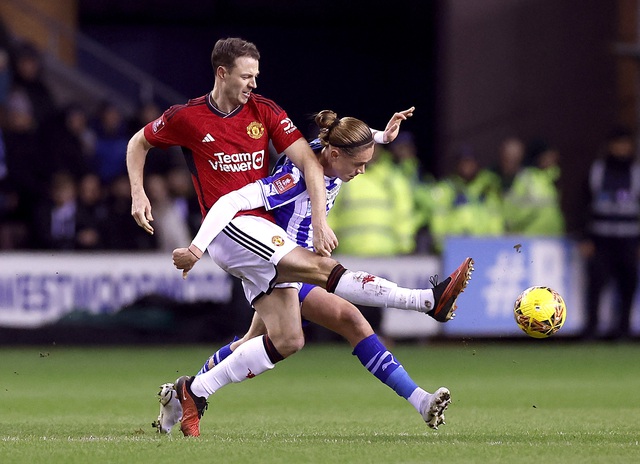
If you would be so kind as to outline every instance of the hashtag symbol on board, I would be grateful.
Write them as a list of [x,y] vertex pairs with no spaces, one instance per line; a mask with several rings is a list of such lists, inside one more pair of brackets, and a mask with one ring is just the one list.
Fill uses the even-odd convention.
[[487,316],[492,317],[502,317],[507,316],[511,313],[513,306],[514,295],[518,295],[521,291],[526,277],[525,255],[519,253],[515,254],[505,251],[497,253],[495,261],[487,270],[487,275],[489,283],[483,291],[483,297]]

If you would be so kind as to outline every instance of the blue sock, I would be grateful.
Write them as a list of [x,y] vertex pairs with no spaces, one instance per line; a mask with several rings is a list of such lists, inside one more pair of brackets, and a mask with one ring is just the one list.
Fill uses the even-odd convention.
[[354,349],[352,354],[356,355],[362,364],[375,376],[381,381],[391,388],[400,396],[407,399],[418,386],[410,377],[403,367],[396,359],[393,355],[379,340],[375,333],[359,342]]
[[209,362],[212,358],[214,362],[213,366],[218,364],[227,357],[233,353],[230,347],[231,344],[240,339],[236,336],[234,336],[234,339],[228,344],[222,347],[218,350],[210,357],[206,360],[204,364],[200,370],[196,375],[200,375],[205,373],[210,370]]

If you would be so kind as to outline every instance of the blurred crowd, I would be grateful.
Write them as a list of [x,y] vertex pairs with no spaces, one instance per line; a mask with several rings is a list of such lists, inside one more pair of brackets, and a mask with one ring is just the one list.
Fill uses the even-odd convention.
[[[160,117],[162,109],[152,102],[143,102],[131,117],[107,100],[90,110],[82,101],[61,106],[43,80],[43,57],[33,44],[12,42],[0,26],[0,250],[170,251],[188,244],[200,225],[201,215],[191,178],[179,148],[151,148],[145,167],[146,192],[152,204],[155,235],[147,235],[131,217],[131,195],[126,166],[126,150],[130,137],[147,123]],[[414,134],[403,130],[390,145],[376,145],[373,160],[366,166],[366,174],[344,184],[328,219],[340,242],[336,254],[371,257],[442,253],[447,236],[495,237],[507,235],[560,237],[567,234],[561,203],[559,150],[543,139],[525,140],[515,136],[496,141],[494,153],[480,157],[472,145],[461,145],[453,155],[451,169],[437,177],[425,172]],[[602,289],[612,280],[620,290],[617,323],[609,336],[613,339],[629,337],[632,304],[638,283],[637,259],[640,254],[640,167],[635,130],[615,126],[605,139],[601,155],[592,163],[583,194],[586,213],[584,221],[572,234],[587,265],[586,301],[599,301]],[[599,323],[599,304],[590,304],[582,338],[593,338]],[[369,312],[372,323],[377,328],[381,312]]]
[[438,178],[428,175],[420,175],[421,169],[414,136],[409,132],[401,132],[398,138],[389,145],[377,145],[374,157],[365,174],[344,186],[329,217],[329,221],[340,241],[339,252],[346,254],[374,256],[420,253],[441,254],[446,236],[475,236],[482,237],[515,234],[534,236],[562,236],[565,232],[565,221],[561,210],[558,183],[560,174],[558,150],[542,140],[524,141],[516,137],[510,137],[501,141],[496,148],[495,165],[484,166],[472,146],[461,146],[456,154],[453,170]]
[[152,102],[142,103],[134,117],[128,117],[116,106],[107,101],[91,112],[82,102],[61,106],[43,80],[43,57],[33,44],[11,42],[6,34],[0,33],[0,249],[9,250],[169,250],[187,244],[200,223],[200,212],[187,169],[180,153],[167,153],[155,148],[150,152],[146,168],[148,182],[147,191],[154,207],[156,235],[150,236],[137,226],[131,216],[131,199],[125,159],[127,143],[131,136],[148,122],[160,116],[162,110]]
[[[105,102],[91,113],[81,102],[60,107],[42,79],[42,55],[29,43],[12,44],[5,34],[0,39],[0,249],[117,250],[169,250],[187,244],[200,223],[200,214],[188,172],[180,153],[167,153],[154,148],[147,159],[146,187],[153,206],[155,236],[149,236],[137,227],[130,214],[131,202],[125,160],[127,142],[134,132],[162,113],[154,103],[141,104],[136,115],[129,119],[113,104]],[[560,207],[558,150],[541,140],[526,141],[513,137],[497,142],[494,166],[484,166],[471,146],[462,146],[456,155],[455,170],[438,178],[422,174],[415,138],[410,132],[403,132],[391,145],[377,145],[375,156],[366,173],[344,186],[329,219],[340,241],[338,252],[344,254],[379,256],[418,253],[441,253],[445,236],[495,236],[513,234],[558,236],[564,234],[564,219]]]

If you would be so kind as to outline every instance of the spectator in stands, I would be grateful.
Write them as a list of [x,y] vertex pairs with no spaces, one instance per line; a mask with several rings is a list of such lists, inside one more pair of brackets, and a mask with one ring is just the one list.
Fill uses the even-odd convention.
[[104,102],[98,112],[98,117],[95,126],[96,141],[95,144],[95,156],[97,172],[103,184],[107,185],[123,174],[126,174],[126,153],[129,136],[123,114],[117,106],[109,102]]
[[517,172],[509,189],[503,195],[503,209],[508,233],[536,236],[562,236],[565,231],[565,222],[560,203],[560,194],[558,183],[560,178],[559,151],[554,147],[541,140],[534,140],[527,149],[528,154],[527,158],[531,164]]
[[497,164],[494,168],[494,171],[497,175],[496,181],[499,183],[498,186],[502,196],[510,189],[516,176],[523,166],[525,154],[525,145],[521,139],[517,137],[508,137],[502,141],[499,148]]
[[27,224],[18,217],[20,201],[19,194],[9,178],[8,173],[6,157],[6,150],[1,125],[0,128],[0,250],[11,249],[18,248],[24,244],[20,242],[25,239],[27,234]]
[[20,248],[26,244],[27,230],[27,224],[17,215],[19,204],[19,195],[5,181],[5,179],[0,179],[0,250],[8,250]]
[[11,58],[11,48],[12,42],[4,21],[0,15],[0,127],[4,118],[4,112],[12,83]]
[[341,188],[341,193],[337,198],[328,220],[339,241],[338,253],[365,256],[392,256],[413,253],[415,246],[415,237],[416,225],[414,212],[414,200],[410,182],[393,161],[392,154],[382,145],[376,145],[372,161],[367,166],[367,176],[360,176]]
[[29,42],[23,42],[14,47],[13,59],[12,86],[13,90],[24,92],[32,108],[34,118],[37,125],[41,126],[50,120],[56,114],[57,106],[53,95],[43,79],[43,64],[42,55],[35,45]]
[[66,170],[72,173],[77,183],[87,173],[96,172],[95,157],[95,133],[89,126],[87,113],[83,107],[77,104],[71,104],[59,113],[60,117],[56,118],[46,125],[43,135],[47,142],[54,165],[54,170]]
[[[18,205],[12,209],[11,217],[13,221],[23,224],[25,230],[31,229],[29,225],[37,203],[42,199],[49,196],[48,185],[52,170],[51,158],[48,152],[43,146],[29,97],[22,91],[13,90],[8,98],[6,123],[3,129],[3,136],[5,149],[6,167],[5,186],[18,197]],[[17,241],[23,243],[27,243],[28,236],[24,236]]]
[[185,243],[189,243],[191,237],[187,221],[179,207],[171,195],[167,181],[164,176],[157,174],[150,174],[146,180],[146,190],[150,200],[154,205],[153,213],[154,221],[154,227],[158,249],[164,252],[170,253],[175,249],[180,247]]
[[103,187],[97,174],[93,173],[88,173],[81,178],[78,187],[78,203],[77,208],[76,241],[78,249],[87,250],[96,250],[105,248],[105,228],[106,224],[109,219],[107,206],[104,197]]
[[0,121],[4,120],[4,112],[12,82],[12,76],[10,66],[10,58],[9,51],[0,44]]
[[55,173],[52,177],[50,194],[39,202],[34,215],[33,228],[33,240],[30,245],[35,248],[44,249],[70,250],[75,249],[76,229],[77,196],[76,185],[72,174],[62,171]]
[[192,183],[189,170],[183,165],[170,169],[166,175],[167,182],[170,194],[183,220],[187,223],[191,236],[195,236],[200,227],[202,220],[202,216],[199,203]]
[[138,131],[140,127],[145,125],[150,122],[155,120],[162,115],[162,110],[154,101],[145,101],[138,106],[134,115],[128,123],[128,131],[131,135]]
[[415,141],[414,135],[408,131],[401,131],[396,139],[389,145],[389,149],[398,168],[399,172],[403,174],[410,182],[414,186],[420,182],[420,173],[421,171],[420,160],[418,156],[418,150]]
[[[166,149],[162,149],[157,147],[153,147],[149,150],[145,166],[145,173],[166,175],[173,169],[177,167],[185,168],[182,155],[179,147],[170,147]],[[140,127],[143,127],[148,123],[157,119],[162,115],[162,111],[157,104],[151,101],[142,103],[137,110],[135,115],[128,124],[128,130],[131,136],[138,131]]]
[[612,306],[614,311],[613,326],[606,338],[615,339],[628,339],[632,335],[630,329],[631,312],[638,283],[638,259],[640,251],[640,163],[637,158],[636,146],[636,135],[629,127],[613,127],[607,138],[604,156],[594,161],[590,168],[588,184],[585,188],[585,198],[590,199],[590,217],[584,221],[580,250],[587,263],[587,286],[585,302],[587,318],[582,335],[586,339],[594,338],[598,333],[601,291],[609,284],[613,283],[616,297]]
[[498,188],[499,180],[494,172],[481,166],[473,149],[468,146],[463,146],[457,156],[454,172],[429,187],[431,216],[429,226],[433,242],[433,251],[440,254],[444,248],[444,241],[447,236],[497,236],[503,234],[505,229],[501,206],[500,192]]
[[415,246],[414,253],[428,253],[432,251],[431,235],[428,230],[428,224],[430,220],[430,199],[431,193],[430,189],[434,181],[433,175],[422,173],[422,168],[414,135],[408,131],[402,131],[394,141],[388,146],[398,170],[407,180],[411,186],[414,203],[414,227],[415,231],[414,238]]
[[130,186],[127,173],[117,176],[108,186],[107,205],[108,217],[104,229],[105,248],[112,250],[151,250],[156,249],[156,243],[155,236],[148,234],[133,221],[131,219],[131,199]]

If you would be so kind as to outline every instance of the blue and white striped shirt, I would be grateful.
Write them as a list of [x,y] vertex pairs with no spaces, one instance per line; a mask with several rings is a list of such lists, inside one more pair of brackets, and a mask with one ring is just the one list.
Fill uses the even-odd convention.
[[[273,211],[277,225],[283,228],[287,233],[288,237],[295,241],[301,247],[313,250],[313,232],[311,224],[311,203],[303,176],[299,169],[287,157],[283,156],[277,162],[271,175],[258,181],[261,185],[265,208]],[[333,206],[342,183],[341,179],[324,176],[327,193],[327,203],[326,208],[327,214]],[[322,148],[317,139],[309,143],[314,152]]]

